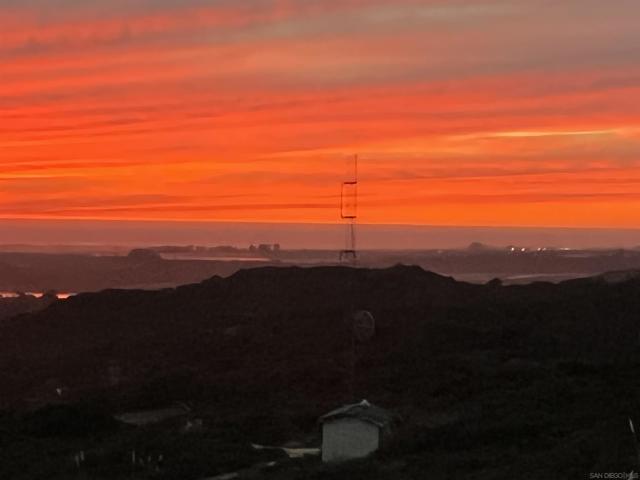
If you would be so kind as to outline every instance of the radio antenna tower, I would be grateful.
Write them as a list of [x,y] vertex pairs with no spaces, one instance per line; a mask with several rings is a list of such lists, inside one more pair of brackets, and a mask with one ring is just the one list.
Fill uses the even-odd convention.
[[345,249],[340,252],[340,262],[355,265],[358,257],[356,246],[356,230],[358,203],[358,155],[355,155],[353,161],[353,169],[349,173],[346,181],[342,182],[341,193],[341,218],[345,223]]

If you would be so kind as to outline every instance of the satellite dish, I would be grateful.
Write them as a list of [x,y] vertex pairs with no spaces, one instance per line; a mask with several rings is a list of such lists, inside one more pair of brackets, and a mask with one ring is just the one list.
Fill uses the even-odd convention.
[[361,343],[365,343],[372,339],[375,335],[376,330],[374,317],[370,312],[362,310],[354,314],[352,326],[355,340]]

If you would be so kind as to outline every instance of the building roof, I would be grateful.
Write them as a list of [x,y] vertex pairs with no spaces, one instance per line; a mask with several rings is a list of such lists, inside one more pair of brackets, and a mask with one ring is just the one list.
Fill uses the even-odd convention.
[[324,423],[345,418],[357,419],[371,423],[381,428],[383,428],[395,423],[399,418],[397,415],[384,409],[371,404],[366,400],[362,400],[362,402],[354,404],[347,405],[332,411],[320,417],[319,422]]

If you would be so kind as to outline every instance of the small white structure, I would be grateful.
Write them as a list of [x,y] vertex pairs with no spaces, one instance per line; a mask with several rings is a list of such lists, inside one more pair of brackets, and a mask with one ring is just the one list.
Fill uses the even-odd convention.
[[322,462],[337,462],[366,457],[380,448],[384,440],[391,432],[396,422],[396,417],[391,413],[364,400],[359,403],[345,406],[329,413],[320,418],[322,430]]

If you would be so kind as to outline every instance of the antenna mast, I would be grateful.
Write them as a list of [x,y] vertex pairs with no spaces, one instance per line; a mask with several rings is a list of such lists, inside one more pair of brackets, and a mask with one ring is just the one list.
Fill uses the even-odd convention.
[[356,230],[358,203],[358,155],[354,155],[353,169],[349,174],[347,180],[342,183],[341,194],[341,218],[345,223],[345,249],[340,252],[340,262],[345,263],[349,263],[355,265],[357,261],[356,236]]

